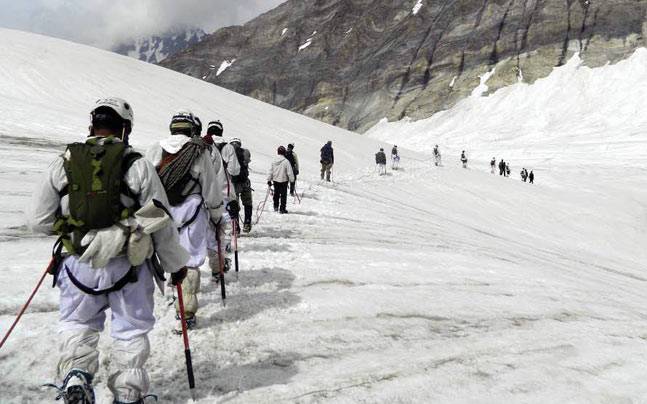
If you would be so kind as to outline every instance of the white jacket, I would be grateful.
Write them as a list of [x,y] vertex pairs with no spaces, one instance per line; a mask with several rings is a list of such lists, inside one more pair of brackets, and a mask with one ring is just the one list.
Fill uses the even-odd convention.
[[[224,146],[223,145],[222,153],[218,150],[217,145],[218,143],[211,146],[211,157],[216,171],[216,175],[221,185],[221,193],[224,199],[225,204],[229,201],[236,198],[234,187],[232,181],[231,177],[240,174],[240,166],[236,156],[234,147],[228,143]],[[225,162],[227,165],[227,170],[224,169]]]
[[229,143],[227,143],[222,149],[221,153],[223,161],[227,164],[227,171],[230,176],[238,176],[240,173],[240,165],[237,158],[236,153],[234,146]]
[[289,161],[282,155],[278,155],[272,163],[268,176],[267,181],[283,182],[294,182],[295,179],[292,167]]
[[[63,166],[64,162],[62,155],[55,159],[33,196],[33,204],[28,223],[33,232],[52,234],[52,227],[56,219],[56,214],[59,207],[64,215],[69,215],[69,199],[67,195],[61,198],[59,193],[68,183],[66,174]],[[139,196],[139,204],[143,207],[154,199],[162,202],[165,206],[169,206],[166,194],[155,169],[151,163],[143,157],[135,161],[124,177],[129,188]],[[165,271],[172,273],[184,267],[188,258],[188,253],[179,245],[178,232],[174,225],[171,223],[152,234],[161,263]],[[132,202],[122,195],[122,201],[127,207]]]
[[[191,169],[191,175],[200,183],[201,194],[211,219],[217,223],[222,215],[224,208],[222,190],[223,186],[221,180],[218,176],[210,153],[206,152],[196,159]],[[168,153],[175,154],[187,143],[192,139],[183,135],[172,135],[170,136],[148,150],[146,156],[155,167],[158,167],[161,162],[164,150]],[[185,187],[185,192],[189,191],[194,184],[190,183]]]
[[231,194],[235,192],[233,186],[230,176],[224,168],[222,156],[216,146],[212,145],[210,149],[210,153],[211,159],[213,163],[216,174],[217,180],[221,186],[220,192],[223,198],[225,206],[230,199]]

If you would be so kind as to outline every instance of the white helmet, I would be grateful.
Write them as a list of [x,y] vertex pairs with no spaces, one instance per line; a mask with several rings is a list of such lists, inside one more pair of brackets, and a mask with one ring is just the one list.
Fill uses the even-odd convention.
[[91,113],[93,116],[96,110],[102,107],[106,107],[111,109],[118,114],[121,118],[130,123],[130,128],[132,128],[134,124],[134,113],[131,106],[123,99],[116,97],[110,97],[108,98],[100,99],[96,102],[94,107]]
[[199,125],[200,126],[202,125],[198,123],[194,115],[191,111],[187,109],[188,110],[181,110],[174,114],[170,123],[169,128],[172,133],[181,132],[193,135]]
[[207,134],[218,137],[222,137],[223,131],[224,131],[222,123],[218,120],[216,121],[212,121],[208,123],[207,132]]
[[238,143],[240,145],[242,144],[241,140],[239,138],[235,137],[231,139],[229,143]]

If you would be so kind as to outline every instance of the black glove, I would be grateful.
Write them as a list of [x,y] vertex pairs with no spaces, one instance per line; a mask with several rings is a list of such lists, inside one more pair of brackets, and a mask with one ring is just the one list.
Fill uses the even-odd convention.
[[267,182],[268,187],[272,187],[272,182],[270,181]]
[[237,219],[240,211],[240,207],[237,200],[232,200],[227,204],[226,209],[232,219]]
[[185,266],[178,271],[174,273],[171,274],[171,281],[172,285],[176,286],[182,282],[185,278],[187,275],[188,270]]

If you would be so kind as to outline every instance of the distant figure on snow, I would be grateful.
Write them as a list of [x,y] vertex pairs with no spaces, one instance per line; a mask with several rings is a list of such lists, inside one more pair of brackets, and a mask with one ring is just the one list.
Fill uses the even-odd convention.
[[243,232],[248,233],[251,231],[253,206],[253,191],[249,177],[249,166],[251,162],[251,152],[247,149],[242,147],[242,141],[238,138],[232,138],[230,144],[234,147],[240,168],[239,175],[232,177],[232,181],[237,199],[243,206],[244,211]]
[[511,173],[511,169],[510,168],[509,163],[505,163],[505,176],[508,177],[509,177]]
[[332,141],[328,141],[321,149],[321,156],[320,160],[321,166],[321,180],[324,181],[324,174],[326,177],[326,181],[329,182],[331,181],[331,171],[334,164],[334,151],[332,145]]
[[504,160],[502,158],[498,165],[499,169],[499,172],[500,176],[505,176],[505,170],[506,164]]
[[289,213],[286,209],[288,186],[290,182],[294,182],[295,180],[291,164],[285,157],[287,150],[281,145],[277,150],[277,156],[274,161],[273,161],[268,174],[267,183],[269,187],[274,186],[274,194],[273,198],[274,206],[274,211],[283,214]]
[[394,145],[391,152],[392,169],[396,171],[399,167],[400,157],[398,153],[397,145]]
[[467,168],[468,159],[467,158],[464,149],[461,154],[461,158],[460,159],[462,163],[463,168]]
[[441,164],[441,154],[439,151],[439,146],[437,145],[435,145],[433,152],[435,162],[435,166],[440,166]]
[[378,174],[381,175],[385,175],[386,173],[386,163],[387,163],[385,154],[383,148],[380,148],[379,152],[375,155],[376,164],[378,169]]
[[297,154],[294,151],[294,144],[290,143],[287,148],[286,158],[290,163],[292,167],[294,176],[294,181],[290,182],[290,196],[294,196],[295,191],[296,187],[296,180],[299,173],[299,162]]
[[528,178],[528,173],[526,169],[524,168],[523,167],[520,174],[523,182],[526,182]]
[[497,158],[493,157],[490,163],[491,171],[492,174],[495,174],[496,159]]
[[534,184],[534,173],[531,169],[531,171],[528,175],[528,177],[530,184]]

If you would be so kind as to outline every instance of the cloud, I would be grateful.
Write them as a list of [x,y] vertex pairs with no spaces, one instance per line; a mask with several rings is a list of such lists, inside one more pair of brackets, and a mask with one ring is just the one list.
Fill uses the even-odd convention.
[[70,40],[103,48],[110,48],[120,43],[135,38],[164,33],[176,28],[189,27],[198,27],[210,32],[224,26],[240,24],[280,4],[286,0],[0,0],[0,26],[34,32]]

